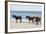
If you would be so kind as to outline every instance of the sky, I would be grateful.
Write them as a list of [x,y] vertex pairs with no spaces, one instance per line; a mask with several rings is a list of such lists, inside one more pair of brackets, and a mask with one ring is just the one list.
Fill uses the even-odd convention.
[[42,11],[41,6],[31,5],[26,6],[28,5],[17,5],[13,4],[12,6],[12,3],[10,7],[11,11],[41,11],[41,9]]

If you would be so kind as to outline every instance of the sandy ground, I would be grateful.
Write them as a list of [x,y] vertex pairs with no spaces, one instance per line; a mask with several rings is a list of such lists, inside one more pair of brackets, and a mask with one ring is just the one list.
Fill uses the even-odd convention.
[[20,21],[17,21],[17,24],[16,21],[11,21],[10,26],[11,29],[19,29],[30,28],[37,28],[41,27],[40,23],[39,25],[36,25],[36,23],[32,23],[31,20],[29,24],[29,21],[22,21],[20,24]]

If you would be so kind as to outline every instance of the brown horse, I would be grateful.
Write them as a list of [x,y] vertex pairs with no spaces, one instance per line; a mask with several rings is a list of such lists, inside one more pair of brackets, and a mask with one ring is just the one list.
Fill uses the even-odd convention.
[[28,18],[30,24],[30,20],[32,20],[32,24],[34,20],[34,17],[26,16],[26,18]]
[[16,20],[16,24],[17,22],[17,20],[20,19],[20,23],[21,23],[22,17],[20,16],[13,15],[13,16]]
[[[26,16],[26,18],[28,18],[30,24],[30,20],[32,20],[32,23],[35,22],[36,22],[37,26],[39,21],[41,25],[41,19],[42,18],[38,17],[33,16],[35,17]],[[35,18],[35,21],[34,20]]]
[[37,23],[37,26],[39,21],[41,25],[41,18],[39,17],[35,17],[36,25]]

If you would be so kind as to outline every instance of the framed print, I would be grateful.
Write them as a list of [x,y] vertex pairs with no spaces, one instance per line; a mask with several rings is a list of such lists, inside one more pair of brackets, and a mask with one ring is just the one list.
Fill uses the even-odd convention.
[[16,32],[14,33],[23,32],[34,32],[41,31],[45,31],[45,3],[39,2],[32,2],[20,1],[6,1],[5,4],[5,32]]

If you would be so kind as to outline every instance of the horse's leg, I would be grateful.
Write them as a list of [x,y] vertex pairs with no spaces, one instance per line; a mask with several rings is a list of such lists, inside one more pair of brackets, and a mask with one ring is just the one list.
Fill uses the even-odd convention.
[[30,24],[30,19],[29,22]]
[[41,19],[40,21],[40,26],[41,24]]
[[38,21],[36,21],[36,25],[38,25]]
[[33,24],[33,19],[32,22]]
[[21,24],[21,20],[20,18],[20,22]]
[[17,20],[16,18],[16,22],[17,24]]

